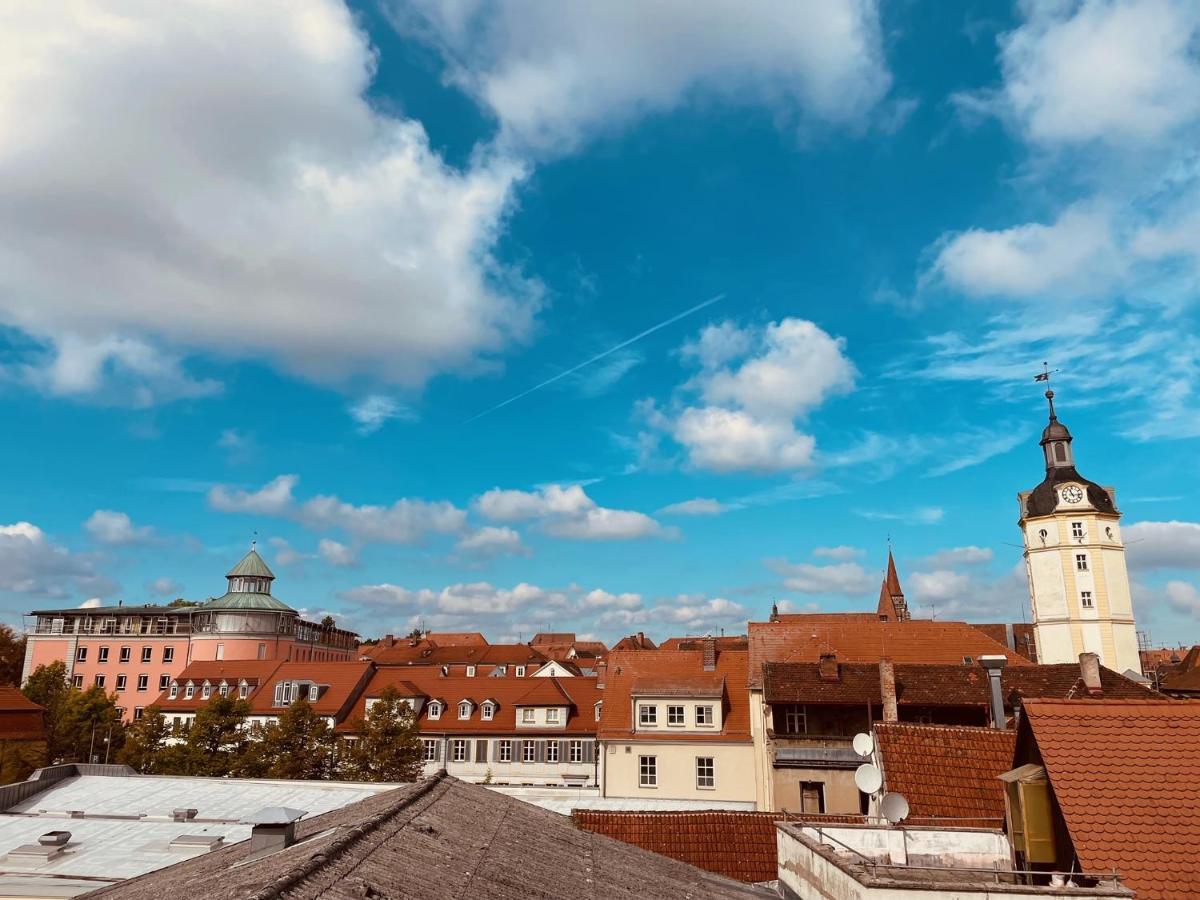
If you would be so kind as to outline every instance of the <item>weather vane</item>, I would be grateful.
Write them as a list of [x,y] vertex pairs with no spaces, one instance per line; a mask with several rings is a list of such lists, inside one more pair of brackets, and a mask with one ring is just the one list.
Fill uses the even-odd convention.
[[1049,415],[1052,420],[1056,418],[1055,410],[1053,405],[1054,393],[1050,386],[1050,379],[1052,374],[1056,374],[1061,370],[1057,369],[1051,371],[1048,366],[1048,362],[1043,361],[1043,371],[1035,375],[1034,382],[1046,382],[1047,388],[1044,395],[1049,403]]

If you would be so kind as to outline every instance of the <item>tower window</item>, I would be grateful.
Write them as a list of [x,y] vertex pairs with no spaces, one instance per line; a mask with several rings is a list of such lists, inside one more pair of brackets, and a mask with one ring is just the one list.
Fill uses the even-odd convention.
[[1061,442],[1055,443],[1055,459],[1060,462],[1065,462],[1067,458],[1066,449],[1066,444]]
[[1094,608],[1092,591],[1081,591],[1080,595],[1081,605],[1082,608],[1089,609]]
[[1089,567],[1088,562],[1088,558],[1086,554],[1075,554],[1075,560],[1077,571],[1088,571]]
[[1074,521],[1071,524],[1071,537],[1074,539],[1083,539],[1085,535],[1084,532],[1084,526],[1082,522]]

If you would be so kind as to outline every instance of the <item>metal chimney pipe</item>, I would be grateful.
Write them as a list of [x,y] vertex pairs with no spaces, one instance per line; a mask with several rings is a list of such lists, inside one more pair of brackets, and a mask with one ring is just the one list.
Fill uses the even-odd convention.
[[1001,682],[1001,674],[1008,661],[1004,655],[985,655],[978,658],[979,662],[987,671],[990,684],[992,727],[1001,730],[1006,729],[1006,719]]

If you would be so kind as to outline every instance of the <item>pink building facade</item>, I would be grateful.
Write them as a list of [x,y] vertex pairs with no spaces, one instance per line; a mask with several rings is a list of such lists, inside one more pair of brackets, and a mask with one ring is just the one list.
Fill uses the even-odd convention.
[[195,606],[123,606],[31,611],[22,681],[39,666],[63,660],[73,685],[85,689],[97,684],[115,696],[126,722],[136,719],[192,661],[223,660],[346,661],[357,659],[358,637],[355,633],[302,620],[297,612],[271,594],[274,575],[253,548],[227,576],[229,589],[224,595]]

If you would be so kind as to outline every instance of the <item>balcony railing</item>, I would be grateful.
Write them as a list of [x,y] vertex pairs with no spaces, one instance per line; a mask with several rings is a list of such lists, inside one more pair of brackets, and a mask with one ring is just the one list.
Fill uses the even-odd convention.
[[778,747],[775,751],[775,766],[784,766],[824,768],[855,768],[865,761],[851,748],[819,747]]

